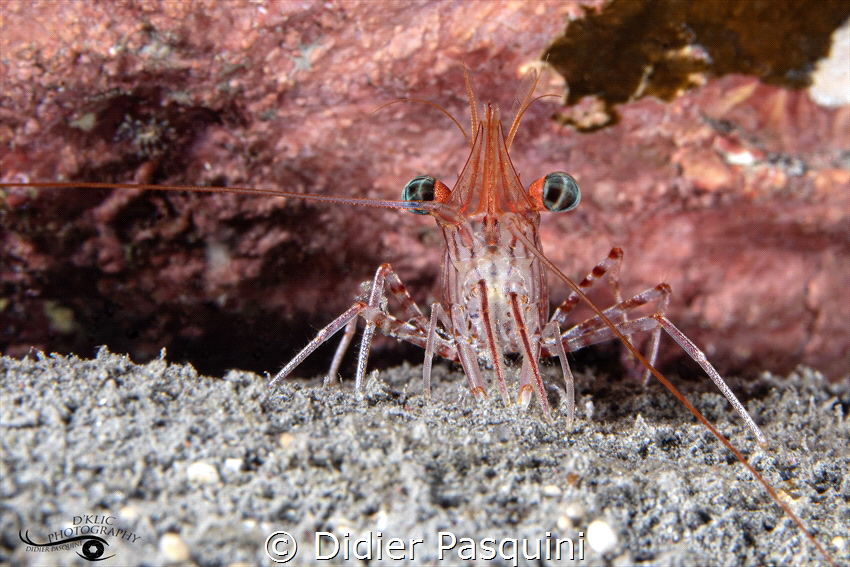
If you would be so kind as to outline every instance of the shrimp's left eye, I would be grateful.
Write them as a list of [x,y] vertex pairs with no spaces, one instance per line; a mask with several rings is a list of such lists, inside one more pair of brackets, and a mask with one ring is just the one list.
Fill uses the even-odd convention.
[[[439,201],[444,201],[449,191],[447,187],[433,177],[422,175],[414,178],[407,183],[402,192],[402,201],[434,201],[435,199]],[[429,214],[428,210],[422,209],[405,209],[416,214]]]
[[529,188],[529,192],[542,208],[554,212],[568,211],[573,209],[580,203],[580,189],[574,178],[565,172],[553,172],[534,182]]

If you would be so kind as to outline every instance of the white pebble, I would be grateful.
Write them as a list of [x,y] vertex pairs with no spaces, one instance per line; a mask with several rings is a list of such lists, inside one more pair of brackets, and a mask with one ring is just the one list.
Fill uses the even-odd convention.
[[576,523],[580,521],[584,517],[586,512],[584,508],[581,504],[575,503],[574,502],[567,505],[564,510],[565,515],[570,518],[572,522]]
[[224,469],[230,472],[239,472],[242,470],[243,460],[240,458],[229,458],[224,460]]
[[186,562],[190,557],[190,553],[187,545],[178,534],[172,533],[166,533],[161,538],[159,542],[159,550],[169,561],[178,562]]
[[587,526],[587,542],[594,550],[600,554],[604,554],[614,549],[617,544],[617,536],[608,524],[601,520],[595,520]]
[[135,521],[141,514],[139,507],[133,504],[130,504],[123,507],[119,510],[119,517],[129,522]]
[[593,419],[594,407],[592,400],[588,400],[585,404],[585,409],[586,417],[587,421],[591,421]]
[[195,482],[207,484],[211,483],[215,483],[219,481],[219,476],[217,470],[211,465],[207,463],[199,461],[191,464],[187,469],[187,477],[190,482]]

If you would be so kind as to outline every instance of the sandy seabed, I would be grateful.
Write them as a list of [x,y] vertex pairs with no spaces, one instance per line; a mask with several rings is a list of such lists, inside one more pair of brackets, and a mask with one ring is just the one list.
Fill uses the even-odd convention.
[[[290,381],[271,391],[262,376],[233,370],[221,379],[198,375],[193,368],[157,360],[141,366],[104,350],[94,361],[56,355],[25,360],[0,358],[2,449],[2,510],[0,563],[17,565],[90,564],[81,554],[99,552],[86,541],[55,551],[23,543],[21,533],[37,544],[96,533],[107,542],[102,555],[126,565],[192,564],[205,565],[270,564],[265,541],[280,530],[299,542],[294,564],[366,564],[355,557],[371,555],[368,565],[539,565],[572,564],[597,565],[819,565],[824,561],[747,471],[660,386],[578,375],[577,420],[568,431],[561,406],[552,421],[545,420],[536,405],[525,412],[497,401],[475,404],[461,375],[438,365],[431,403],[421,395],[421,367],[405,366],[371,375],[365,393],[355,393],[348,387],[324,389],[317,382]],[[768,450],[761,449],[718,392],[688,393],[694,404],[745,453],[840,564],[850,564],[850,429],[847,417],[850,395],[847,384],[829,384],[820,373],[802,368],[785,378],[765,374],[755,383],[732,383],[771,442]],[[576,560],[555,556],[557,540],[572,540]],[[561,388],[550,385],[550,401],[558,404]],[[330,556],[334,539],[341,545],[338,555]],[[373,543],[355,545],[361,537]]]

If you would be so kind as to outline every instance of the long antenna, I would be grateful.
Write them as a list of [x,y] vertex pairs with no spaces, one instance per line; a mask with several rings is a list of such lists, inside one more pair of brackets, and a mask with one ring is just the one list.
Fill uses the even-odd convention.
[[89,182],[0,182],[0,188],[21,187],[61,189],[76,189],[80,188],[99,189],[135,189],[165,191],[183,191],[199,193],[228,193],[299,199],[311,201],[372,207],[403,209],[433,209],[436,203],[413,201],[401,201],[332,196],[306,193],[298,193],[269,189],[237,187],[166,185],[123,183]]

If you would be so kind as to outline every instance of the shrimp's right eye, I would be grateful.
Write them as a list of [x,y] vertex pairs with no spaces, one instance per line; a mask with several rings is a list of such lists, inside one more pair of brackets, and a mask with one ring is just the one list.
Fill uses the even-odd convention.
[[529,188],[529,194],[537,201],[538,206],[552,212],[560,212],[572,210],[577,206],[580,200],[580,191],[577,183],[573,177],[564,172],[555,172],[547,175],[534,182]]
[[[406,184],[402,192],[402,201],[436,201],[444,202],[450,192],[447,186],[435,179],[434,177],[422,175],[415,177]],[[407,211],[417,214],[429,214],[428,210],[411,208]]]

